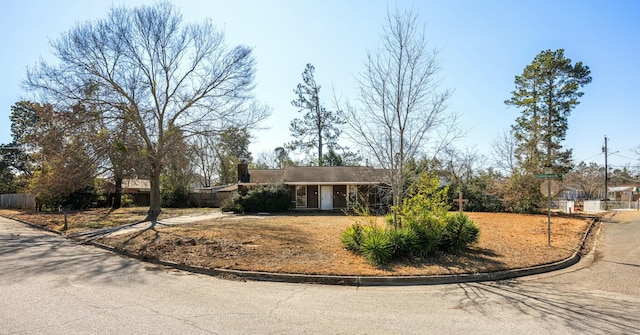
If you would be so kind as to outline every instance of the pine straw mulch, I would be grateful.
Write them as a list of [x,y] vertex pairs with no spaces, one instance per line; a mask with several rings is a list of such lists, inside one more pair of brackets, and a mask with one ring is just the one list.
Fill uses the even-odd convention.
[[[555,262],[568,258],[579,250],[581,241],[593,218],[589,217],[553,215],[551,219],[551,247],[548,246],[547,216],[500,213],[466,213],[481,229],[479,242],[466,251],[457,255],[441,254],[426,258],[415,258],[409,261],[394,262],[382,267],[373,266],[357,255],[342,248],[340,237],[345,228],[360,219],[337,214],[310,213],[259,216],[227,215],[214,219],[175,226],[156,225],[152,228],[121,235],[116,235],[99,238],[99,242],[151,259],[158,259],[198,267],[300,274],[347,275],[374,276],[432,275],[489,272],[527,267]],[[69,214],[67,235],[94,229],[132,223],[143,219],[146,209],[135,208],[112,211],[100,209]],[[28,213],[3,210],[0,214],[59,230],[65,217],[60,213]],[[164,210],[160,219],[197,212],[202,210],[170,210]]]

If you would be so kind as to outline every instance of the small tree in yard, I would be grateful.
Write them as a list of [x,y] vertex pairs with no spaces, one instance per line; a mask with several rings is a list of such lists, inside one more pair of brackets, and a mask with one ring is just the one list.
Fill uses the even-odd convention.
[[82,203],[71,198],[80,198],[82,194],[88,195],[93,193],[93,186],[96,175],[95,160],[90,153],[88,141],[83,126],[87,114],[75,107],[72,111],[63,111],[57,110],[50,104],[42,105],[25,101],[21,101],[12,106],[12,112],[11,116],[13,136],[19,146],[28,153],[27,160],[23,166],[29,170],[25,174],[29,179],[24,191],[34,194],[39,205],[53,207],[61,206],[78,205],[85,207],[92,204],[88,203]]
[[[429,153],[435,157],[438,151],[459,135],[455,114],[447,113],[447,103],[452,91],[441,90],[437,76],[440,69],[437,50],[428,50],[426,36],[418,23],[417,15],[412,11],[388,13],[383,30],[380,48],[374,52],[368,52],[364,71],[358,78],[360,89],[358,100],[359,106],[348,104],[344,109],[345,119],[351,130],[351,138],[365,150],[364,154],[373,158],[373,163],[388,171],[387,180],[391,188],[391,197],[393,205],[398,209],[406,195],[405,180],[405,165],[411,160]],[[397,212],[394,212],[394,227],[398,228]]]

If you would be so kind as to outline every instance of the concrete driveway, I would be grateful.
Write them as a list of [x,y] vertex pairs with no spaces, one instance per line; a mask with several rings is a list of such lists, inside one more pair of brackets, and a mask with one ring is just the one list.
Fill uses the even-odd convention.
[[31,228],[0,217],[0,334],[272,334],[276,333],[311,334],[532,334],[640,334],[640,262],[639,258],[640,215],[625,222],[604,223],[593,257],[561,272],[499,282],[403,287],[348,287],[225,280],[173,270],[122,257]]

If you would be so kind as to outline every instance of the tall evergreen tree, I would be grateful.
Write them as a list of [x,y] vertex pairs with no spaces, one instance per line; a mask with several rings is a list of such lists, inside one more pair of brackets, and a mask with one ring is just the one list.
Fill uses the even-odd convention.
[[291,136],[295,139],[286,146],[292,150],[301,150],[308,154],[313,150],[317,148],[317,165],[320,166],[324,165],[324,157],[323,150],[325,145],[331,148],[337,148],[337,140],[340,134],[339,126],[345,123],[336,112],[327,109],[320,103],[319,94],[321,86],[316,83],[314,76],[315,69],[312,64],[307,64],[302,74],[303,82],[298,84],[294,92],[299,97],[290,103],[294,106],[300,108],[299,112],[305,112],[303,119],[296,118],[290,124]]
[[566,58],[563,49],[554,50],[546,50],[537,55],[531,64],[527,65],[521,75],[515,77],[515,88],[510,99],[506,100],[505,104],[521,109],[521,114],[512,127],[516,143],[516,155],[519,165],[527,172],[534,173],[549,169],[559,172],[567,172],[571,167],[571,150],[563,150],[561,143],[565,138],[568,127],[568,118],[571,112],[579,103],[578,98],[585,94],[578,89],[591,82],[590,69],[581,62],[573,64],[571,59]]

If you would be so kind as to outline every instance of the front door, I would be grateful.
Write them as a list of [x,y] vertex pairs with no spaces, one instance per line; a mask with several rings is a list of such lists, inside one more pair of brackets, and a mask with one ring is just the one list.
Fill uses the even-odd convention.
[[332,210],[333,208],[333,186],[331,185],[322,185],[321,188],[321,209],[324,210]]

